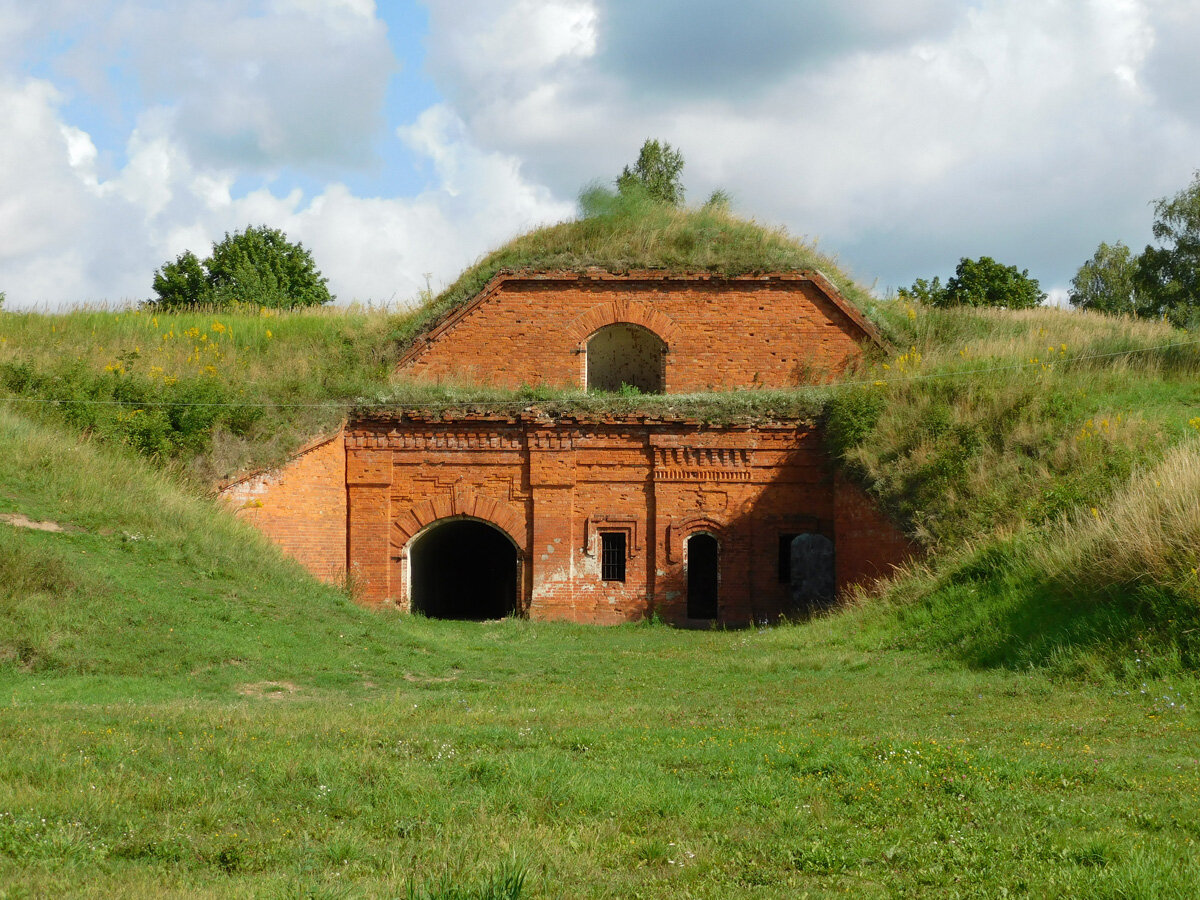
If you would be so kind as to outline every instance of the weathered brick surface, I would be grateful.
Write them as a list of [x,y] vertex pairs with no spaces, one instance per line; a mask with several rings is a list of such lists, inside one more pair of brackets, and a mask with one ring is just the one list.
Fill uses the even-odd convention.
[[587,340],[605,325],[628,323],[653,331],[665,344],[665,392],[674,393],[753,387],[784,387],[831,377],[860,355],[862,342],[878,339],[870,324],[817,273],[733,277],[639,273],[624,275],[553,273],[498,276],[473,302],[459,310],[418,341],[399,363],[398,371],[415,378],[437,380],[455,379],[505,387],[539,384],[586,387]]
[[842,539],[836,549],[837,576],[839,587],[843,589],[856,584],[867,584],[880,577],[891,575],[895,566],[919,553],[919,547],[907,538],[878,508],[861,488],[839,476],[835,481],[834,502],[834,515],[835,529]]
[[[674,623],[686,621],[686,540],[698,531],[714,535],[720,546],[720,621],[734,624],[774,618],[791,611],[790,587],[778,579],[779,536],[816,531],[836,542],[839,588],[885,571],[913,550],[857,489],[836,480],[815,436],[802,426],[719,427],[690,422],[666,423],[633,418],[592,422],[535,420],[531,417],[474,417],[446,423],[418,415],[352,422],[346,437],[349,492],[349,559],[365,601],[409,607],[409,552],[415,537],[446,519],[469,517],[491,523],[511,539],[520,563],[520,611],[534,618],[607,624],[640,619],[654,611]],[[600,533],[615,530],[627,535],[626,581],[603,581],[600,576]]]
[[236,515],[252,523],[322,580],[339,583],[346,575],[347,504],[345,437],[340,430],[336,435],[315,441],[304,448],[283,467],[258,473],[227,485],[217,495],[234,510]]

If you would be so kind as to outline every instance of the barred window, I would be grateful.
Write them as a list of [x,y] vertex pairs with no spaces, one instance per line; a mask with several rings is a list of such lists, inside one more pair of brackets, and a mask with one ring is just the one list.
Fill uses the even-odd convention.
[[604,581],[624,582],[626,578],[626,534],[622,532],[605,532],[600,534],[601,542],[601,574]]

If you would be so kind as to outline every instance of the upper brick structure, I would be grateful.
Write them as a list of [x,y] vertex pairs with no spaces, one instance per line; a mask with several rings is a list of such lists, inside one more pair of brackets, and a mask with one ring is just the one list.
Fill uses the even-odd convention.
[[615,389],[624,381],[648,392],[683,393],[756,387],[781,388],[832,378],[862,353],[862,344],[880,340],[873,326],[817,271],[734,276],[709,273],[680,275],[653,271],[616,274],[597,270],[589,272],[501,273],[470,302],[455,310],[415,342],[398,364],[397,371],[418,379],[452,379],[509,388],[525,385]]

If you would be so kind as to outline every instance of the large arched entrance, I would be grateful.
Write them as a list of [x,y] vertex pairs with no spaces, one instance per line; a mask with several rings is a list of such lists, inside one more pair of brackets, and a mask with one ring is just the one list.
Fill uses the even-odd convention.
[[665,389],[665,364],[666,344],[653,332],[642,326],[629,323],[616,323],[601,328],[590,337],[586,345],[587,363],[587,390],[618,391],[624,387],[635,388],[642,393],[662,393]]
[[716,537],[706,533],[697,533],[688,538],[686,544],[687,592],[687,618],[692,619],[714,619],[718,618],[719,546]]
[[517,549],[509,538],[497,528],[480,520],[460,518],[445,520],[435,524],[414,540],[410,551],[411,581],[411,610],[434,618],[480,620],[501,618],[516,612],[519,568]]

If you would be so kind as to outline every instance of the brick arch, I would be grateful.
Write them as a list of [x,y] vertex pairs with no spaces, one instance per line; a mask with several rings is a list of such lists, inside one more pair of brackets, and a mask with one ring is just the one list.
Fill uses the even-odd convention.
[[404,550],[412,539],[428,526],[442,519],[461,517],[476,519],[496,527],[510,538],[522,558],[528,558],[527,532],[524,515],[509,504],[465,489],[457,489],[436,498],[418,503],[406,512],[396,517],[390,530],[390,546],[396,550]]
[[708,516],[692,516],[687,518],[671,520],[668,530],[668,561],[672,563],[680,563],[683,558],[683,549],[686,542],[692,535],[699,533],[708,533],[717,539],[720,545],[724,547],[727,524]]
[[721,540],[727,524],[706,516],[689,517],[682,522],[680,529],[684,540],[696,533],[708,533]]
[[678,336],[679,329],[673,320],[647,303],[631,302],[624,298],[591,307],[574,320],[567,328],[567,335],[582,348],[594,333],[605,326],[624,323],[638,325],[652,332],[670,348]]

